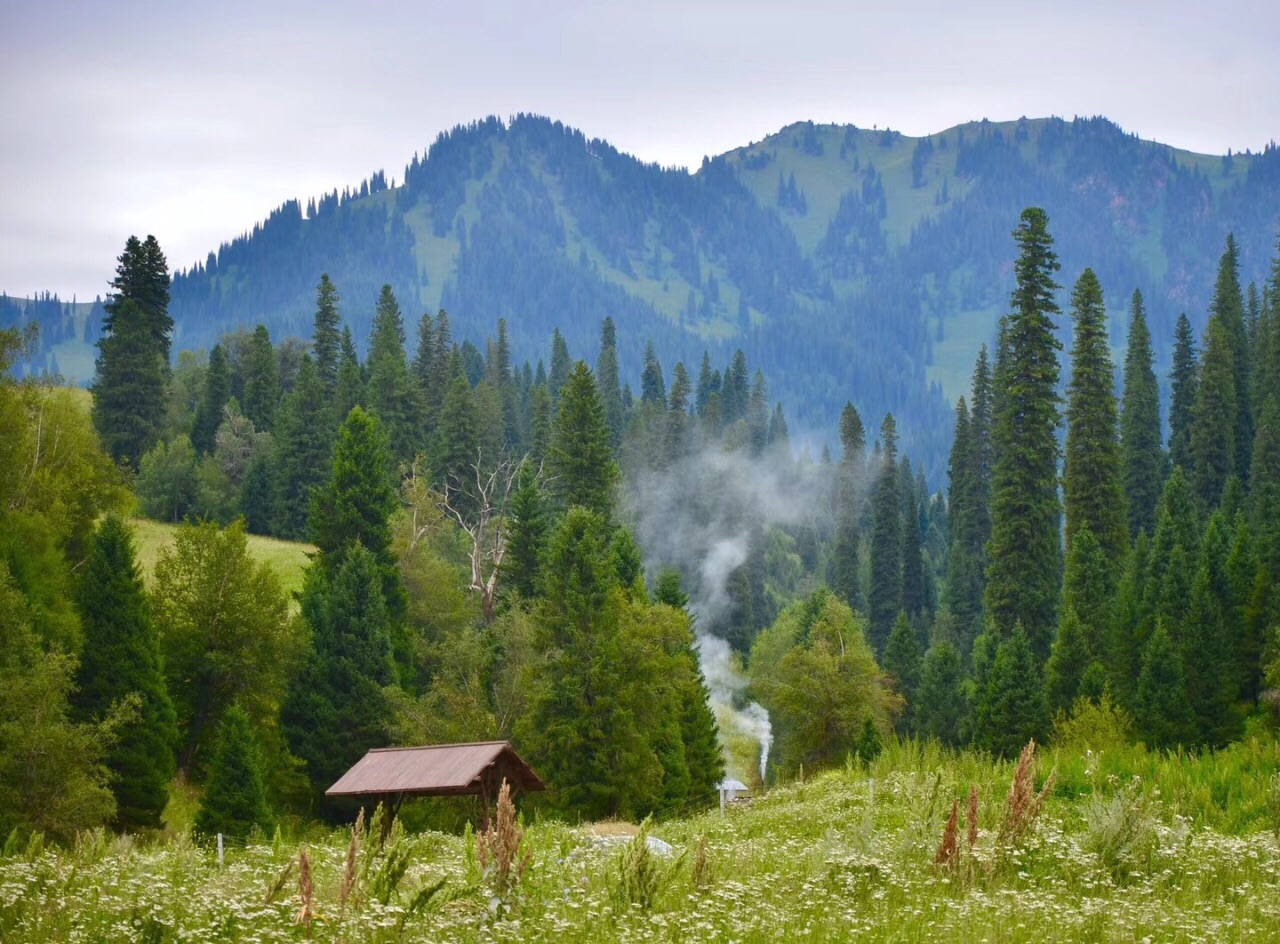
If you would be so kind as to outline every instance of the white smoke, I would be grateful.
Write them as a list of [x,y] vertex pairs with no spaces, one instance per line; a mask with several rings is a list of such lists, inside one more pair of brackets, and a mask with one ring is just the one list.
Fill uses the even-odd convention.
[[[679,570],[696,624],[701,666],[724,740],[751,738],[759,745],[759,776],[764,779],[773,738],[768,712],[757,703],[745,701],[746,681],[727,641],[711,629],[724,632],[733,607],[727,588],[731,575],[749,559],[751,530],[744,522],[753,521],[765,529],[771,525],[793,525],[831,515],[831,467],[794,462],[789,454],[775,452],[753,460],[744,453],[713,446],[662,470],[645,470],[629,477],[628,505],[650,574],[665,565]],[[756,777],[754,770],[733,770],[729,771],[748,783]],[[726,752],[730,765],[735,764],[731,752]]]

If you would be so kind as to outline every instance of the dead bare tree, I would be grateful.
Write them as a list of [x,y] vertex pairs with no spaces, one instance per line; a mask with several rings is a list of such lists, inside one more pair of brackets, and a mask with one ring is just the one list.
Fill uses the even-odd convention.
[[443,492],[437,494],[436,507],[457,523],[470,540],[470,588],[480,594],[482,610],[486,623],[493,623],[499,573],[507,547],[507,526],[506,505],[527,458],[516,460],[504,458],[490,468],[485,467],[482,455],[478,452],[476,462],[470,464],[465,475],[451,474],[446,477]]

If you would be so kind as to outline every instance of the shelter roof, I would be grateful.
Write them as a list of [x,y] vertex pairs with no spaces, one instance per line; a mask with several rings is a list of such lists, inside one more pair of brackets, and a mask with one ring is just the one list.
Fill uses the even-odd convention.
[[327,796],[379,795],[396,794],[431,796],[496,794],[504,778],[516,792],[544,791],[545,786],[535,772],[518,755],[507,740],[486,742],[372,749],[325,792]]

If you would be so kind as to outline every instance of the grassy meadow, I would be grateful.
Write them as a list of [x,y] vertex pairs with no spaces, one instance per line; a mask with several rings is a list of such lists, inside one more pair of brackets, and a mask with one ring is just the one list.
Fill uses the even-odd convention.
[[[0,939],[7,941],[558,941],[1009,941],[1272,941],[1280,939],[1280,847],[1276,837],[1278,744],[1263,736],[1204,757],[1150,754],[1140,747],[1041,750],[1037,774],[1016,782],[1016,764],[909,742],[891,745],[869,768],[855,763],[769,792],[738,807],[652,823],[648,828],[675,850],[669,858],[646,852],[636,840],[605,846],[593,842],[593,829],[526,817],[523,840],[508,883],[472,835],[393,832],[385,847],[366,840],[352,854],[350,829],[270,837],[229,848],[221,868],[211,847],[182,833],[145,839],[84,834],[73,849],[8,848],[0,862]],[[970,798],[976,798],[977,832],[969,831]],[[307,880],[299,883],[301,850],[306,849]]]
[[[312,545],[286,541],[260,535],[246,534],[249,554],[256,560],[269,564],[277,574],[285,591],[293,601],[293,594],[302,588],[304,571],[316,549]],[[179,526],[138,517],[131,520],[139,565],[149,581],[161,549],[172,546]]]

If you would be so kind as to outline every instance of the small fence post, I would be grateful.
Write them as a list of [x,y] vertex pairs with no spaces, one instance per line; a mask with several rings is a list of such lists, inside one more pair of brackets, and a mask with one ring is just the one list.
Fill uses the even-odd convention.
[[224,864],[224,844],[223,835],[220,831],[217,835],[217,848],[218,864],[219,868],[222,868]]

